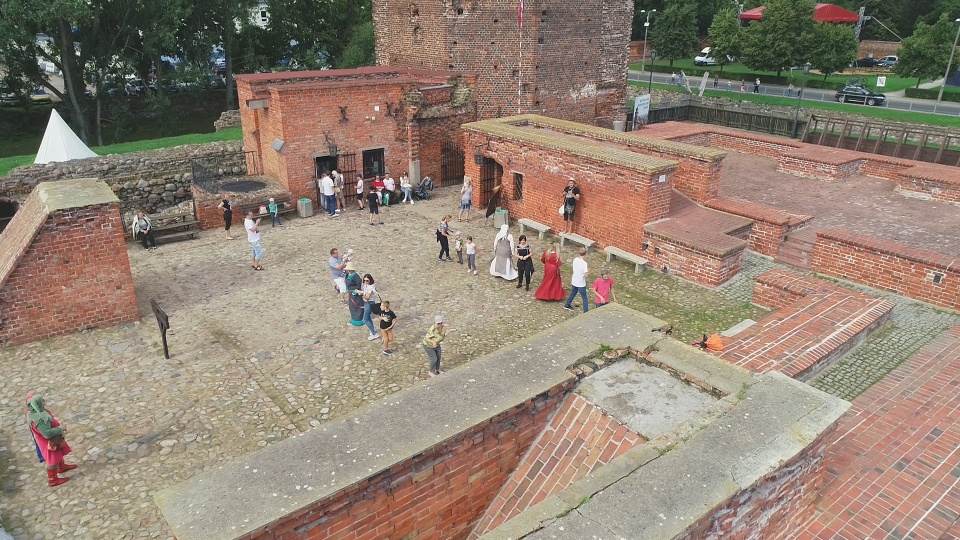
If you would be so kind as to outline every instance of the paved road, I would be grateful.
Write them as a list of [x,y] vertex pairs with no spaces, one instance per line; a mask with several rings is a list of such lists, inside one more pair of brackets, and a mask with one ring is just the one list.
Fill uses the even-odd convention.
[[[960,104],[954,103],[942,103],[938,105],[935,101],[901,97],[888,97],[885,109],[919,112],[949,116],[960,116]],[[835,91],[831,90],[809,89],[804,89],[803,102],[817,101],[834,102]],[[787,97],[787,86],[763,84],[760,93],[765,95]],[[720,90],[726,90],[728,80],[730,82],[733,95],[739,93],[739,79],[730,79],[721,77]],[[629,80],[638,81],[649,81],[650,72],[631,71],[627,72]],[[653,82],[669,84],[670,80],[670,74],[653,73]],[[695,89],[699,83],[700,77],[691,78],[690,85]],[[751,92],[753,88],[752,82],[746,81],[747,92]],[[854,111],[863,104],[846,104]],[[712,89],[712,78],[708,83],[708,89]]]

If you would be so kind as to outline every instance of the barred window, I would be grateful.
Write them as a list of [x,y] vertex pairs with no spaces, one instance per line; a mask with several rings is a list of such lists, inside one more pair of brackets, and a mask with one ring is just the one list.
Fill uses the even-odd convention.
[[515,201],[522,201],[523,191],[523,183],[524,177],[522,173],[514,173]]

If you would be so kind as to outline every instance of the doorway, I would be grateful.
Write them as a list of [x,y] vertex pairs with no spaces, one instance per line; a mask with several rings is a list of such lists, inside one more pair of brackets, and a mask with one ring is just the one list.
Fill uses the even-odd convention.
[[324,173],[329,173],[334,170],[338,170],[338,161],[337,156],[322,156],[320,157],[315,157],[315,173],[318,180],[322,177]]

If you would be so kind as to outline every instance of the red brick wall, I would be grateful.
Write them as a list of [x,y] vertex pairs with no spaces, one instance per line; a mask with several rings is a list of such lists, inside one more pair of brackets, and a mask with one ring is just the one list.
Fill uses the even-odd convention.
[[960,204],[960,182],[957,178],[956,168],[943,166],[921,166],[904,170],[896,175],[897,191],[909,196],[913,196],[957,204]]
[[[743,249],[737,250],[721,256],[706,253],[673,240],[647,232],[643,240],[649,244],[646,250],[634,252],[649,260],[652,268],[657,271],[663,271],[664,266],[668,268],[668,273],[696,282],[709,287],[716,287],[724,283],[733,277],[739,272],[742,263]],[[660,254],[656,253],[659,248]]]
[[847,179],[859,172],[859,161],[841,164],[821,162],[806,156],[779,155],[778,160],[777,170],[803,177],[829,181],[838,181]]
[[[245,232],[242,225],[245,217],[242,207],[251,204],[267,206],[270,197],[275,197],[279,202],[288,201],[290,205],[296,207],[297,201],[291,194],[273,186],[274,187],[251,193],[233,193],[232,205],[233,209],[232,230],[233,234],[243,236]],[[201,230],[220,229],[224,228],[223,213],[218,207],[222,199],[222,194],[208,194],[195,185],[191,187],[194,203],[195,215]],[[314,206],[315,212],[318,207]]]
[[771,473],[760,479],[728,500],[725,504],[712,510],[675,538],[679,540],[697,540],[707,538],[719,538],[734,540],[773,537],[772,530],[785,531],[790,529],[782,528],[785,523],[800,525],[812,518],[815,508],[815,499],[824,482],[824,453],[836,430],[835,424],[823,432],[800,453]]
[[710,137],[710,146],[729,149],[745,153],[763,155],[770,157],[777,157],[786,152],[802,147],[802,143],[791,143],[785,140],[772,137],[766,137],[745,133],[722,131],[712,131]]
[[757,305],[773,310],[783,308],[812,293],[834,291],[838,286],[816,278],[779,270],[766,272],[756,277],[754,287],[752,302]]
[[864,158],[860,170],[861,174],[872,177],[893,180],[897,178],[900,172],[915,165],[915,162],[873,154],[864,154]]
[[703,203],[706,207],[732,214],[749,218],[754,221],[749,237],[749,249],[757,253],[771,257],[776,255],[787,234],[805,225],[813,220],[813,216],[797,216],[786,213],[775,208],[747,201],[722,198],[716,198]]
[[302,539],[375,540],[386,538],[408,538],[450,540],[465,539],[529,448],[546,426],[573,385],[573,378],[555,388],[476,426],[388,469],[361,481],[314,505],[291,514],[280,522],[244,536],[240,540],[267,538],[282,540]]
[[37,214],[44,215],[45,209],[35,190],[3,234],[0,244],[0,257],[6,261],[15,259],[17,253],[23,253],[15,267],[9,271],[0,291],[0,343],[15,345],[71,333],[88,328],[100,328],[140,320],[140,315],[126,248],[122,221],[118,203],[59,211],[43,220],[39,229],[34,228]]
[[[960,309],[960,259],[925,250],[914,248],[894,242],[856,234],[840,229],[830,229],[818,232],[811,261],[813,270],[824,274],[851,281],[951,309]],[[942,283],[937,284],[933,282],[935,272],[943,275]]]

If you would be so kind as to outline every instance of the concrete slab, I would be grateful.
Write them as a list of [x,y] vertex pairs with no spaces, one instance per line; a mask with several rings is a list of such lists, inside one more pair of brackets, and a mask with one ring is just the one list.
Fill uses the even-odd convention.
[[735,336],[740,333],[756,324],[756,321],[750,319],[746,319],[728,329],[722,332],[720,336],[729,337]]
[[97,178],[85,178],[81,179],[65,180],[53,182],[42,182],[37,185],[37,189],[41,198],[50,213],[69,208],[79,208],[92,205],[114,203],[119,203],[119,199],[108,185]]

